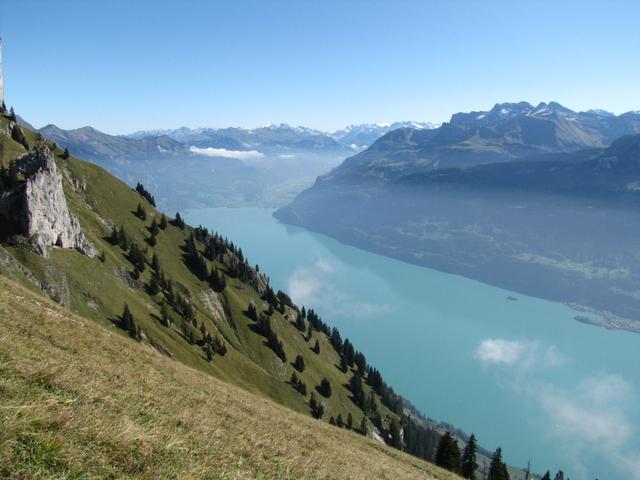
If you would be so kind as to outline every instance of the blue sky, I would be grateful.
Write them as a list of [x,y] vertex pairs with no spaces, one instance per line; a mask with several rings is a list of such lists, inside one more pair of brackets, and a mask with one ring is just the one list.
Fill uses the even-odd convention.
[[4,39],[6,101],[37,127],[51,122],[68,129],[88,125],[113,133],[182,126],[254,126],[282,122],[332,130],[353,123],[402,120],[445,121],[456,111],[485,110],[502,101],[556,101],[575,109],[602,108],[618,113],[640,109],[640,2],[634,1],[385,1],[230,1],[226,2],[184,1],[57,1],[53,2],[0,0],[0,34]]

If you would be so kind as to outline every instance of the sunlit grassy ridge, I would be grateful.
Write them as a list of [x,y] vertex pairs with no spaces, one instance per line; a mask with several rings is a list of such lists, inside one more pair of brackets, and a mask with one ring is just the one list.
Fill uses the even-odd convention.
[[15,478],[243,478],[427,478],[452,479],[457,477],[434,466],[357,434],[333,427],[278,405],[266,399],[168,358],[147,345],[137,343],[81,317],[5,278],[0,275],[0,476]]

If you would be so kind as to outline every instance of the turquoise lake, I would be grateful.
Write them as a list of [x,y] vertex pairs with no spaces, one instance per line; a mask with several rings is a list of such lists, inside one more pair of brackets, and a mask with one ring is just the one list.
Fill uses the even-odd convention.
[[492,450],[501,444],[508,462],[524,467],[530,458],[534,472],[562,468],[573,479],[640,479],[640,411],[638,407],[640,335],[590,326],[573,320],[578,313],[561,304],[520,295],[461,277],[407,264],[345,245],[322,235],[279,223],[268,209],[244,208],[239,209],[213,208],[188,212],[186,218],[191,225],[204,225],[240,245],[246,257],[270,277],[273,288],[286,290],[298,304],[314,308],[330,326],[336,325],[383,375],[387,382],[428,416],[476,434],[482,447]]

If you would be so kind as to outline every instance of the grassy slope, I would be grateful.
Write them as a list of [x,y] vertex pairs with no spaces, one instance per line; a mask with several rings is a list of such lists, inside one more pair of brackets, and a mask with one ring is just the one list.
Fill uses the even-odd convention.
[[0,277],[0,477],[20,478],[193,478],[427,478],[452,479],[457,477],[436,467],[356,434],[319,422],[168,358],[145,344],[138,344],[77,315],[7,279]]
[[[196,306],[198,323],[203,322],[212,334],[218,332],[227,340],[228,352],[224,357],[218,356],[210,363],[205,360],[199,347],[188,345],[178,330],[179,316],[171,310],[174,326],[165,329],[159,323],[161,295],[149,296],[144,289],[133,289],[115,275],[116,270],[133,270],[121,249],[104,240],[113,225],[123,225],[129,236],[141,246],[146,246],[144,240],[153,215],[159,220],[160,213],[126,185],[98,166],[72,158],[65,160],[58,157],[63,151],[57,149],[57,166],[67,172],[64,187],[69,207],[79,219],[84,232],[94,246],[105,254],[106,262],[88,258],[72,250],[53,249],[49,258],[44,259],[25,247],[12,247],[0,244],[0,257],[4,251],[11,255],[39,281],[57,284],[62,276],[70,293],[69,307],[73,311],[110,329],[113,335],[131,343],[126,334],[112,325],[126,301],[147,337],[144,343],[148,345],[151,339],[172,354],[173,358],[188,366],[267,398],[298,412],[308,414],[310,393],[322,378],[329,378],[333,387],[333,395],[329,400],[317,395],[325,404],[326,410],[323,421],[339,414],[346,420],[348,413],[352,413],[355,426],[360,423],[362,412],[350,399],[350,393],[345,386],[351,374],[343,374],[337,367],[340,359],[324,334],[315,333],[308,343],[297,329],[276,312],[273,317],[275,329],[283,342],[289,363],[284,365],[264,343],[264,338],[250,330],[251,322],[242,313],[252,299],[260,306],[262,302],[254,289],[235,279],[227,278],[228,283],[223,300],[232,316],[232,320],[213,315],[199,297],[201,292],[210,291],[207,284],[198,280],[184,265],[180,247],[189,233],[189,228],[183,231],[171,225],[159,234],[157,246],[149,248],[148,257],[155,251],[167,276],[191,292]],[[307,368],[299,376],[307,385],[309,392],[305,398],[295,392],[287,382],[294,370],[291,364],[297,354],[303,354]],[[4,165],[26,151],[23,147],[0,133],[0,164]],[[40,290],[20,272],[2,265],[0,260],[0,272],[33,291]],[[133,214],[138,203],[142,203],[149,214],[145,223]],[[34,145],[39,135],[23,128],[29,145]],[[387,418],[395,416],[378,401],[380,414]],[[316,339],[320,340],[321,352],[318,356],[310,350]],[[70,179],[86,183],[86,189],[72,187]],[[7,118],[0,115],[0,131],[7,127]],[[148,266],[142,279],[148,283],[151,271]],[[513,478],[520,478],[522,471],[513,471]]]
[[[201,299],[201,293],[209,291],[208,285],[198,280],[183,263],[181,247],[190,230],[183,231],[171,225],[159,234],[157,246],[149,247],[148,258],[155,252],[166,275],[189,291],[196,308],[197,323],[205,323],[208,332],[221,334],[232,347],[224,357],[216,356],[211,364],[206,361],[200,348],[188,344],[180,334],[178,314],[172,311],[174,326],[166,328],[159,324],[161,295],[149,296],[144,289],[132,288],[116,276],[116,271],[131,271],[132,267],[120,248],[105,240],[113,225],[123,225],[129,236],[140,246],[146,246],[147,229],[154,214],[159,221],[159,213],[135,192],[98,166],[72,158],[66,160],[57,157],[58,168],[67,172],[64,187],[69,207],[79,219],[85,234],[98,251],[104,252],[106,261],[91,259],[71,250],[52,249],[49,259],[37,256],[26,247],[0,247],[13,256],[41,282],[66,283],[70,294],[69,306],[75,312],[113,329],[115,335],[127,336],[112,325],[126,302],[147,337],[146,343],[159,344],[182,363],[267,397],[298,412],[309,413],[308,400],[313,387],[325,376],[332,382],[333,394],[328,400],[318,396],[326,405],[324,420],[341,413],[345,421],[349,412],[353,415],[355,425],[359,424],[363,412],[350,400],[350,393],[345,387],[351,374],[343,374],[337,367],[340,359],[323,334],[314,333],[314,338],[308,343],[293,325],[279,314],[274,314],[274,326],[284,344],[289,364],[283,364],[265,344],[264,339],[249,328],[251,323],[242,313],[252,299],[261,307],[262,302],[253,288],[229,277],[223,300],[232,315],[232,320],[213,315]],[[310,394],[303,398],[287,382],[294,370],[291,364],[297,354],[303,354],[307,368],[299,376],[307,385]],[[7,137],[0,135],[1,152],[10,152],[11,157],[5,155],[0,158],[5,164],[23,148]],[[147,221],[142,221],[132,213],[140,202],[148,212]],[[317,337],[320,341],[322,352],[318,356],[310,350]],[[29,287],[29,283],[21,274],[12,274],[15,279]],[[68,179],[86,184],[86,189],[74,188]],[[30,145],[35,144],[35,134],[25,130]],[[147,267],[142,279],[148,283],[151,268]],[[388,417],[394,415],[380,405],[381,414]]]

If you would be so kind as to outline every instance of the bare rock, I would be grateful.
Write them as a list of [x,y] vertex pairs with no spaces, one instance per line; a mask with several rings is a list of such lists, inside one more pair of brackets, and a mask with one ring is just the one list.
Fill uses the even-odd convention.
[[22,223],[35,251],[43,256],[47,256],[49,247],[56,246],[63,248],[73,248],[92,258],[96,256],[96,251],[86,238],[81,229],[79,221],[68,209],[62,183],[62,177],[57,168],[51,151],[45,146],[40,146],[34,151],[19,158],[19,167],[26,177],[22,199]]
[[201,292],[201,298],[203,303],[214,319],[220,320],[225,319],[225,315],[224,308],[219,298],[217,293],[213,290],[210,289],[205,291]]

